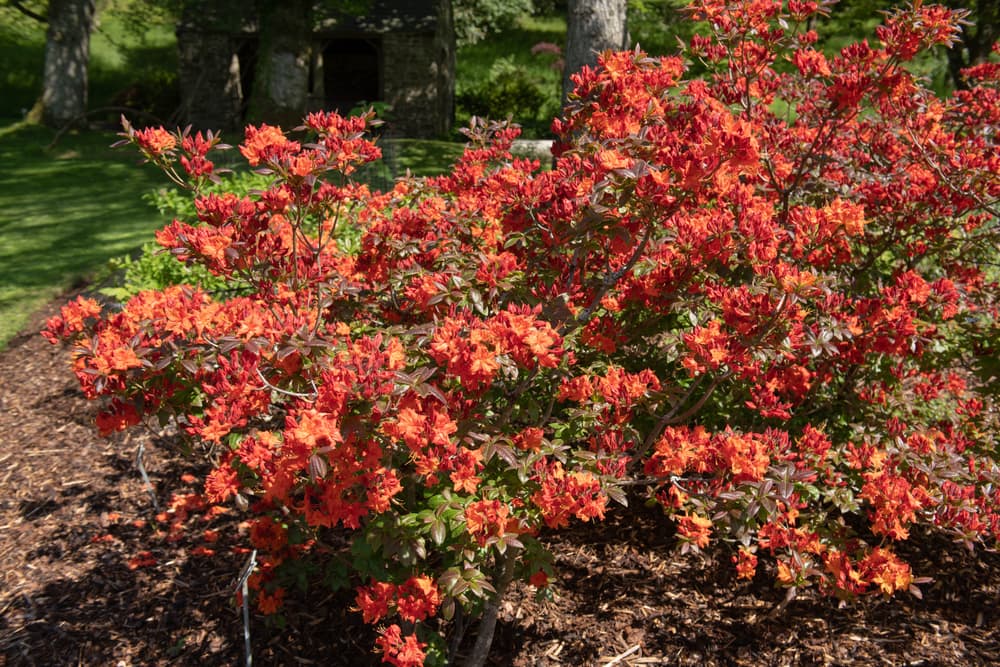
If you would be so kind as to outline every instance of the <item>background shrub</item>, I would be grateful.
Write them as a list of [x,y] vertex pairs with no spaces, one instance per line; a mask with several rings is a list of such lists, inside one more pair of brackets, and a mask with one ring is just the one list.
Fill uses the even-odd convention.
[[503,119],[531,116],[545,103],[547,96],[540,82],[534,79],[526,68],[516,64],[513,58],[500,58],[491,65],[488,77],[475,87],[459,93],[455,99],[465,113],[485,118]]

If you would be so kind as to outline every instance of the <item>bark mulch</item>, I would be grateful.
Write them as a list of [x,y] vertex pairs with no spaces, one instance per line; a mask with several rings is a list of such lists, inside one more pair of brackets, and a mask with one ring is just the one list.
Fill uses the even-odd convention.
[[[240,518],[234,513],[209,519],[195,512],[178,534],[156,518],[151,498],[134,464],[138,446],[162,510],[174,494],[198,490],[189,474],[199,474],[165,431],[99,438],[92,425],[95,407],[83,399],[70,372],[66,351],[50,345],[35,334],[17,337],[0,358],[0,667],[8,665],[235,665],[243,663],[243,626],[232,591],[247,554],[236,552]],[[536,600],[532,588],[517,588],[504,604],[493,651],[493,665],[535,666],[614,665],[1000,665],[1000,555],[980,549],[974,555],[947,541],[929,536],[902,548],[918,574],[935,578],[923,587],[923,600],[905,594],[894,600],[869,599],[845,608],[807,592],[787,605],[765,572],[753,582],[737,582],[724,552],[678,557],[669,525],[652,511],[612,512],[604,524],[580,526],[551,536],[559,572],[553,600]],[[377,665],[370,651],[373,635],[350,608],[352,595],[334,597],[321,589],[289,596],[283,625],[253,614],[251,624],[254,665]],[[32,326],[37,330],[56,305],[39,314]]]

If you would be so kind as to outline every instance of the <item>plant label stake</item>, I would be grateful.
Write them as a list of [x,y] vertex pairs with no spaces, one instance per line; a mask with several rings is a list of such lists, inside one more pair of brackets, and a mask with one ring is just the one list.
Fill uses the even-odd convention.
[[246,667],[252,667],[252,652],[250,632],[248,592],[248,578],[252,574],[256,567],[256,557],[257,551],[255,548],[251,553],[246,564],[240,573],[237,584],[235,588],[240,590],[242,599],[243,629],[246,661],[245,662]]
[[143,461],[144,449],[144,443],[140,443],[137,452],[135,461],[135,465],[139,472],[146,486],[156,513],[160,512],[155,490],[144,467]]

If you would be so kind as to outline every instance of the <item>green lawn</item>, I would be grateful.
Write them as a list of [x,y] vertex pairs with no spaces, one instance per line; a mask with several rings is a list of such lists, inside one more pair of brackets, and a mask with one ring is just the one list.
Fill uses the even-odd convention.
[[54,132],[40,127],[18,125],[0,128],[0,348],[22,328],[32,312],[49,300],[101,267],[110,257],[129,252],[151,238],[161,219],[141,195],[163,180],[157,171],[148,167],[138,168],[135,155],[127,150],[114,151],[107,147],[116,139],[113,135],[99,133],[65,134],[54,148],[47,149]]
[[446,141],[406,139],[394,139],[389,143],[382,146],[384,153],[391,163],[393,168],[398,175],[402,175],[408,169],[415,176],[433,176],[442,174],[449,170],[461,155],[464,149],[464,144]]
[[[163,12],[158,12],[154,6],[129,0],[108,0],[101,3],[90,42],[89,82],[89,107],[93,109],[124,104],[157,114],[168,114],[177,106],[178,98],[176,87],[176,44],[173,25]],[[0,3],[0,92],[0,118],[3,124],[19,120],[31,109],[41,92],[46,26],[26,17],[6,3]]]
[[[55,148],[47,148],[55,133],[41,127],[19,124],[0,129],[0,349],[24,326],[30,315],[47,301],[102,269],[110,258],[131,252],[152,238],[153,231],[164,222],[153,207],[142,198],[145,193],[168,184],[165,178],[152,166],[139,166],[135,151],[109,149],[117,137],[104,133],[70,133],[62,136]],[[437,141],[397,140],[388,148],[395,171],[411,170],[415,175],[431,175],[443,173],[461,153],[461,144]],[[391,176],[386,169],[385,177],[373,185],[380,188],[391,184]]]
[[[142,195],[168,183],[153,167],[137,167],[138,157],[127,149],[113,151],[108,146],[117,139],[111,133],[68,133],[52,148],[53,131],[19,122],[40,93],[45,28],[0,3],[0,91],[0,196],[0,349],[23,328],[32,313],[52,298],[101,271],[112,257],[132,252],[146,242],[163,220]],[[137,31],[135,20],[147,18],[128,9],[145,7],[128,0],[110,0],[102,5],[91,43],[90,108],[119,103],[123,91],[132,91],[131,103],[158,113],[177,107],[169,95],[174,89],[175,52],[172,26],[163,17],[151,14]],[[564,20],[525,17],[515,28],[463,50],[459,58],[459,86],[485,81],[496,58],[507,55],[552,96],[536,118],[520,120],[542,135],[557,107],[559,78],[544,57],[531,56],[531,46],[541,41],[563,41]],[[393,174],[435,175],[445,172],[463,151],[460,142],[403,140],[385,144],[387,166],[373,165],[358,176],[376,187],[391,187]],[[229,142],[236,144],[240,138],[232,135]]]

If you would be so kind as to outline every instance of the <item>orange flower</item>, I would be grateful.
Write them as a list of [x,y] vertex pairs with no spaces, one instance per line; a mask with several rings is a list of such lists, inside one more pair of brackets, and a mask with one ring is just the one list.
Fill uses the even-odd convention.
[[589,377],[585,376],[580,376],[570,379],[564,379],[560,385],[558,395],[559,400],[566,400],[581,403],[589,399],[593,392],[594,388]]
[[128,427],[139,423],[142,419],[136,410],[135,406],[130,403],[123,403],[115,398],[107,410],[99,412],[96,418],[96,422],[100,435],[105,436],[109,435],[114,432],[123,430]]
[[522,450],[529,451],[537,451],[540,449],[544,435],[543,429],[538,427],[528,427],[513,437],[512,441],[515,447]]
[[740,548],[737,554],[733,556],[733,561],[736,567],[738,578],[753,579],[756,572],[758,561],[757,556],[744,548]]
[[356,602],[366,623],[374,623],[388,615],[390,606],[395,596],[396,589],[395,585],[387,582],[382,582],[372,579],[370,585],[359,587],[356,591]]
[[60,314],[49,319],[46,324],[46,328],[42,334],[52,343],[57,343],[60,339],[69,338],[85,329],[87,320],[98,317],[101,312],[101,306],[93,299],[82,297],[79,297],[61,308]]
[[427,423],[427,417],[411,407],[404,407],[399,410],[395,424],[388,424],[384,427],[388,435],[402,439],[410,448],[417,448],[426,443],[425,431]]
[[284,156],[299,151],[300,145],[296,142],[289,141],[279,127],[270,126],[263,123],[259,128],[248,126],[246,130],[246,140],[240,147],[240,151],[251,166],[256,166],[262,162],[279,159]]
[[391,500],[404,489],[395,471],[381,466],[379,469],[366,476],[367,504],[368,509],[375,513],[381,513],[389,510]]
[[777,563],[777,578],[780,583],[787,586],[792,584],[794,582],[795,578],[788,563],[780,560]]
[[622,169],[627,168],[630,164],[629,158],[616,151],[610,150],[602,150],[597,155],[597,162],[603,169],[608,170]]
[[153,157],[160,156],[165,152],[173,149],[176,145],[176,141],[175,137],[161,126],[157,128],[147,128],[135,131],[134,138],[140,149]]
[[541,511],[543,519],[550,528],[565,527],[573,516],[583,521],[594,519],[603,519],[607,504],[607,496],[602,492],[601,483],[591,472],[579,471],[567,474],[559,460],[549,464],[543,460],[535,464],[541,488],[532,495],[531,500]]
[[258,592],[257,603],[258,610],[263,614],[268,615],[274,614],[282,607],[285,594],[285,590],[278,586],[272,593],[268,593],[262,590]]
[[685,539],[689,541],[699,548],[704,548],[708,546],[713,524],[711,520],[697,515],[685,515],[678,520],[678,533]]
[[504,535],[507,519],[509,515],[509,508],[498,500],[483,500],[470,503],[465,509],[464,514],[466,521],[466,529],[469,534],[476,539],[477,543],[482,547],[490,537],[500,537]]
[[466,448],[461,448],[454,458],[454,470],[449,477],[454,485],[455,490],[470,493],[475,492],[481,480],[476,474],[482,466],[482,453],[478,450],[470,450]]
[[854,236],[862,234],[866,224],[863,206],[849,202],[837,197],[825,207],[821,211],[825,219],[826,224],[830,225],[832,229],[841,228],[849,235]]
[[418,622],[434,615],[441,603],[442,599],[437,587],[431,578],[427,576],[416,576],[409,579],[396,590],[397,597],[396,604],[397,610],[401,618],[410,622]]
[[423,667],[426,656],[426,643],[419,641],[415,635],[407,635],[404,640],[400,627],[395,624],[388,626],[376,642],[377,650],[381,651],[383,661],[397,667]]
[[291,160],[289,170],[291,174],[300,178],[309,175],[316,166],[314,162],[307,156],[297,156]]
[[910,567],[889,550],[881,548],[875,548],[859,565],[866,577],[878,586],[885,595],[891,595],[896,591],[909,589],[913,582],[913,577]]
[[225,500],[239,491],[240,485],[237,473],[228,463],[224,463],[214,470],[207,476],[205,484],[205,496],[210,502],[217,503],[225,502]]

